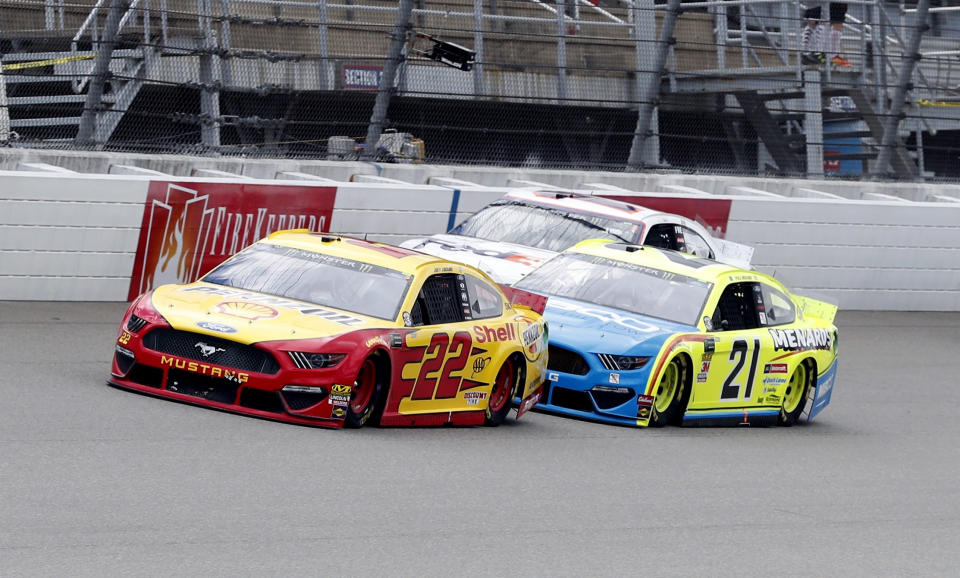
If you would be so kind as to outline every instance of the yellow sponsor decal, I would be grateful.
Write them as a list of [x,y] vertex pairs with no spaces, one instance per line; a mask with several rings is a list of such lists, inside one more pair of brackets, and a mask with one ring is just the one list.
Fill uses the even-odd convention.
[[173,368],[201,374],[213,377],[223,378],[241,384],[246,383],[249,379],[249,374],[244,372],[240,372],[198,362],[192,361],[161,355],[161,364]]
[[375,344],[379,344],[385,347],[389,347],[386,341],[382,336],[377,336],[370,339],[365,342],[365,347],[369,348]]
[[331,393],[335,395],[349,395],[351,392],[351,386],[347,385],[338,384],[334,384],[331,389]]
[[345,410],[341,408],[335,408],[331,414],[335,417],[341,418],[345,416]]
[[35,61],[5,64],[1,67],[3,71],[24,69],[41,67],[67,63],[76,61],[93,59],[97,54],[90,54],[88,55],[80,55],[51,59]]

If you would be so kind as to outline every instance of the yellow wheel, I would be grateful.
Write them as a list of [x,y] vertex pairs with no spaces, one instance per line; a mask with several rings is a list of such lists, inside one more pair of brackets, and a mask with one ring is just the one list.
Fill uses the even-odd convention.
[[779,416],[779,424],[789,426],[795,424],[804,410],[811,380],[811,372],[807,362],[801,362],[796,368],[791,376],[784,394],[783,401]]
[[658,427],[671,423],[678,422],[684,410],[686,387],[687,368],[685,358],[678,356],[673,359],[663,371],[654,391],[654,405],[649,424]]

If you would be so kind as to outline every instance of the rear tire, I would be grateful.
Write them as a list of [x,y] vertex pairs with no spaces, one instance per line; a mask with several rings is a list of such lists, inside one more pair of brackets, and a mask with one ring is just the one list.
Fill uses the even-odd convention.
[[671,360],[661,375],[654,393],[655,397],[649,424],[655,427],[661,427],[671,423],[679,423],[684,411],[687,383],[687,365],[683,357],[677,356]]
[[778,419],[779,424],[785,426],[792,426],[798,421],[805,407],[811,380],[811,366],[806,362],[801,362],[794,371],[789,380],[784,396]]
[[384,388],[384,377],[374,357],[370,356],[364,361],[353,384],[344,425],[350,428],[359,428],[368,423],[380,401]]
[[512,406],[515,385],[517,380],[517,372],[513,359],[508,358],[501,367],[497,374],[493,387],[490,394],[486,411],[485,425],[497,427],[504,422]]

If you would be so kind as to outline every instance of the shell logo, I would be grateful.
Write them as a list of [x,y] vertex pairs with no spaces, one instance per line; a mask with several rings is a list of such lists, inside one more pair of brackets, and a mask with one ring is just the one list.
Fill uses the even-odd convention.
[[268,306],[256,303],[241,301],[228,301],[219,303],[215,308],[217,312],[229,316],[241,318],[250,321],[254,321],[262,319],[271,319],[277,317],[280,313],[275,309]]

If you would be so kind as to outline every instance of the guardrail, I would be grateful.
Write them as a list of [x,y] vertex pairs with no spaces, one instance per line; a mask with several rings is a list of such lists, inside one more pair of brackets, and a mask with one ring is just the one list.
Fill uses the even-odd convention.
[[[115,175],[75,173],[36,163],[22,167],[33,172],[3,171],[0,207],[0,300],[124,301],[155,284],[190,280],[241,248],[274,230],[303,227],[392,242],[438,233],[505,193],[509,187],[479,186],[462,179],[436,177],[437,185],[391,182],[376,175],[365,182],[342,182],[287,170],[280,180],[241,178],[187,178],[131,167],[118,167]],[[715,233],[755,247],[754,266],[775,275],[798,292],[835,301],[844,309],[960,311],[960,199],[942,190],[942,202],[914,202],[881,193],[868,193],[859,201],[801,187],[782,187],[796,196],[784,197],[744,185],[742,179],[722,185],[728,194],[717,194],[664,180],[657,192],[638,192],[607,184],[582,184],[590,194],[634,201],[704,221],[702,212],[709,206]],[[513,186],[535,186],[542,183],[515,180]]]

